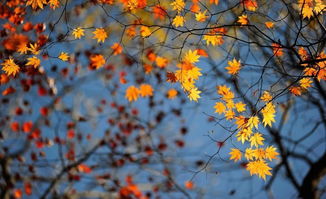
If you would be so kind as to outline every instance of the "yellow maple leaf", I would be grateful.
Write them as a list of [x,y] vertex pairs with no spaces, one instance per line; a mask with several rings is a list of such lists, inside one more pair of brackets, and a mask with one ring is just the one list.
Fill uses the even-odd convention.
[[235,106],[233,99],[227,99],[226,101],[226,105],[228,109],[233,109]]
[[252,134],[252,130],[248,128],[243,128],[245,129],[242,129],[238,132],[236,136],[238,141],[241,141],[242,143],[243,144],[246,140],[247,142]]
[[275,122],[275,106],[270,102],[265,105],[265,107],[261,110],[263,117],[263,123],[265,127],[267,125],[272,126],[272,122]]
[[315,0],[315,5],[314,10],[317,14],[322,13],[325,8],[326,8],[325,1],[321,0]]
[[240,61],[239,61],[234,58],[232,61],[228,61],[228,66],[224,68],[227,69],[229,74],[234,75],[236,75],[239,71],[241,69],[241,65]]
[[235,116],[235,121],[236,119],[235,124],[236,124],[238,129],[244,128],[246,123],[247,123],[248,119],[241,115],[236,117]]
[[61,52],[59,56],[57,57],[63,61],[68,61],[69,57],[69,55],[67,53],[63,52]]
[[46,5],[47,4],[47,0],[27,0],[26,4],[27,6],[29,5],[35,10],[38,8],[43,9],[43,5]]
[[103,28],[96,28],[95,31],[91,32],[94,34],[93,39],[97,39],[97,42],[100,43],[100,42],[104,43],[105,40],[108,36],[106,32]]
[[222,45],[224,42],[223,37],[220,35],[216,35],[211,33],[207,33],[209,34],[204,35],[203,40],[207,41],[206,42],[206,45],[210,45],[210,44],[214,46],[217,45]]
[[12,58],[8,58],[10,59],[6,59],[1,65],[3,66],[2,69],[8,76],[11,75],[15,76],[19,71],[20,69],[18,65],[16,64]]
[[194,80],[198,80],[201,75],[202,77],[202,73],[200,71],[202,70],[198,67],[193,67],[192,69],[187,71],[188,77],[189,78],[193,79]]
[[261,100],[265,102],[268,102],[272,100],[272,96],[271,95],[268,91],[264,91],[263,94],[260,99]]
[[33,44],[30,43],[29,47],[30,46],[28,49],[32,54],[37,55],[40,53],[39,46],[37,43]]
[[247,15],[246,15],[242,14],[244,15],[238,17],[238,21],[236,21],[242,25],[247,25],[249,22]]
[[146,26],[141,26],[140,31],[141,36],[144,38],[149,37],[151,34],[151,30]]
[[185,2],[182,0],[176,0],[170,4],[172,6],[172,10],[175,10],[179,13],[183,10],[185,6]]
[[158,56],[155,58],[155,62],[156,64],[159,68],[163,68],[167,66],[168,62],[168,60],[167,59],[163,57]]
[[35,68],[39,67],[41,62],[40,59],[35,56],[34,56],[30,58],[27,58],[28,62],[27,61],[26,65],[31,66],[33,66]]
[[245,111],[246,109],[246,104],[243,103],[243,102],[239,102],[235,104],[235,109],[236,107],[237,112],[240,112],[238,113]]
[[214,105],[215,111],[216,113],[221,114],[226,110],[226,109],[225,105],[221,102],[216,102],[215,107]]
[[188,50],[188,51],[185,55],[183,59],[184,62],[187,62],[193,64],[199,61],[200,55],[197,54],[197,50],[191,51],[193,50]]
[[127,98],[129,102],[136,101],[138,99],[139,95],[139,89],[134,86],[129,86],[126,91],[125,98]]
[[312,87],[312,85],[311,85],[313,81],[309,78],[302,78],[299,82],[301,88],[305,89],[309,89],[307,88]]
[[27,54],[27,51],[30,49],[26,46],[28,45],[24,43],[19,45],[18,46],[17,52],[19,52],[21,54]]
[[180,27],[184,26],[184,24],[185,20],[183,16],[177,15],[179,16],[176,16],[173,20],[172,25],[174,25],[175,27],[179,27],[182,26]]
[[303,18],[308,18],[309,20],[312,15],[313,17],[313,8],[307,5],[304,5],[303,10],[302,8],[302,12]]
[[143,97],[152,96],[153,94],[154,89],[153,89],[151,85],[147,84],[142,84],[139,88],[139,94]]
[[49,2],[50,8],[54,10],[55,9],[59,7],[60,5],[60,4],[59,0],[49,0]]
[[190,89],[188,94],[188,98],[193,101],[196,101],[197,102],[200,97],[200,95],[201,91],[199,90],[197,90],[199,89],[195,87],[191,89]]
[[254,150],[250,148],[246,148],[245,154],[245,158],[249,161],[253,160],[255,156],[254,155]]
[[270,146],[266,148],[265,151],[265,158],[270,160],[271,162],[272,160],[273,159],[277,159],[277,157],[279,154],[280,153],[276,152],[276,148],[272,146]]
[[242,154],[240,150],[235,148],[232,148],[230,153],[229,153],[231,157],[230,156],[230,160],[234,160],[234,162],[236,162],[240,160],[241,160],[242,156]]
[[205,12],[200,12],[199,10],[199,12],[195,14],[195,17],[196,21],[201,22],[205,22],[208,17],[206,14],[207,10],[203,11]]
[[250,140],[250,144],[251,148],[253,146],[258,147],[259,145],[263,145],[264,138],[263,138],[261,133],[255,133],[255,134],[251,136],[249,142]]
[[73,35],[75,39],[79,39],[86,34],[84,34],[84,29],[83,29],[79,27],[78,27],[74,29],[73,30],[72,35]]
[[265,180],[266,180],[266,175],[272,176],[270,175],[272,175],[270,171],[271,169],[268,165],[264,160],[258,160],[256,161],[252,161],[248,163],[246,168],[250,173],[250,175],[257,175],[261,178]]
[[259,120],[258,116],[253,116],[249,118],[248,121],[248,126],[251,128],[256,127],[254,128],[258,129]]

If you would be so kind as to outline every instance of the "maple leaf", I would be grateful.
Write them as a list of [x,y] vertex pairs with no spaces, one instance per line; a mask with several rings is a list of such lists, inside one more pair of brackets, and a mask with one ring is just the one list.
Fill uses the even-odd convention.
[[18,52],[21,54],[27,54],[27,52],[29,49],[27,46],[27,44],[23,43],[19,45],[18,44],[17,51]]
[[11,75],[15,76],[19,71],[20,69],[18,65],[16,64],[15,63],[13,59],[11,58],[7,59],[1,64],[3,66],[2,69],[8,76]]
[[27,58],[28,62],[27,61],[26,65],[31,66],[33,66],[35,68],[39,67],[41,62],[40,59],[35,56],[34,56],[30,58]]
[[60,2],[57,0],[49,0],[49,2],[50,8],[54,10],[55,9],[59,7],[60,6]]
[[229,153],[231,157],[230,156],[230,160],[234,160],[234,162],[236,162],[240,160],[241,160],[242,156],[242,154],[240,150],[235,148],[232,148],[230,153]]
[[241,68],[241,64],[239,60],[238,62],[235,58],[231,61],[228,61],[228,66],[224,68],[227,69],[229,74],[234,75],[236,75],[239,71]]
[[238,17],[238,21],[236,21],[242,25],[247,25],[249,22],[247,15],[243,15]]
[[272,175],[270,171],[271,169],[268,165],[264,160],[256,160],[258,161],[253,161],[248,163],[246,168],[250,173],[250,175],[254,175],[253,174],[257,175],[261,178],[265,180],[266,180],[266,175],[272,176],[270,175]]
[[260,99],[261,100],[265,102],[268,102],[272,100],[272,96],[271,95],[268,91],[264,91],[263,94]]
[[256,127],[254,128],[258,129],[259,120],[258,116],[253,116],[249,118],[248,121],[248,126],[251,128]]
[[275,106],[270,102],[268,103],[267,103],[265,107],[261,110],[263,117],[263,123],[265,127],[267,125],[272,126],[272,122],[275,122],[275,118],[274,120],[275,114]]
[[183,10],[185,6],[185,2],[182,0],[175,0],[174,2],[170,4],[172,6],[172,10],[176,10],[178,13],[182,11]]
[[253,146],[258,147],[259,145],[263,145],[264,138],[263,138],[261,133],[255,133],[252,137],[251,135],[249,142],[250,140],[250,144],[251,148]]
[[236,136],[238,141],[241,141],[242,143],[243,144],[246,140],[247,142],[252,134],[252,130],[248,128],[246,128],[241,130],[237,133],[237,135]]
[[189,50],[185,55],[183,59],[183,61],[189,63],[193,64],[199,61],[200,56],[197,54],[197,50],[191,51],[193,50]]
[[312,86],[313,85],[311,85],[313,81],[309,78],[302,78],[299,82],[301,88],[306,89],[307,89]]
[[258,4],[257,4],[256,0],[243,0],[243,3],[246,9],[248,9],[250,11],[254,11],[258,8]]
[[103,56],[104,55],[97,54],[99,55],[93,55],[90,57],[91,65],[95,67],[96,69],[100,68],[105,64],[105,60]]
[[220,0],[209,0],[209,3],[212,4],[218,5],[219,1]]
[[216,113],[221,114],[226,110],[226,109],[225,105],[221,102],[216,102],[215,107],[214,105],[215,111]]
[[184,24],[185,20],[183,16],[177,15],[179,16],[176,16],[173,20],[172,25],[174,25],[176,27],[182,26],[180,27],[184,26]]
[[38,8],[43,9],[43,8],[44,3],[45,5],[47,4],[47,0],[27,0],[26,4],[27,6],[29,5],[35,10]]
[[177,78],[175,74],[172,72],[167,72],[166,75],[167,80],[165,81],[173,83],[177,82]]
[[86,34],[84,34],[84,29],[83,29],[79,27],[78,27],[74,29],[73,30],[72,35],[73,35],[75,39],[79,39]]
[[198,13],[200,10],[200,5],[199,7],[198,3],[196,3],[192,4],[192,6],[190,7],[190,11],[194,13]]
[[233,110],[231,108],[229,111],[228,109],[225,113],[225,118],[228,120],[232,120],[235,116],[235,114]]
[[199,10],[199,12],[195,14],[195,17],[196,21],[201,22],[205,22],[208,17],[206,14],[207,10],[203,11],[205,12],[200,12]]
[[313,14],[313,8],[307,5],[305,5],[302,10],[302,14],[304,19],[306,18],[310,19],[311,16],[312,18]]
[[274,27],[274,23],[270,21],[266,21],[268,22],[265,22],[265,26],[269,29],[270,29]]
[[129,102],[136,101],[138,99],[139,95],[139,89],[134,86],[129,86],[126,91],[125,98],[127,98]]
[[67,53],[63,52],[61,52],[59,56],[57,57],[63,61],[68,61],[69,57],[69,55]]
[[122,53],[122,46],[118,43],[114,43],[111,47],[111,48],[113,51],[113,55],[117,55]]
[[91,32],[94,34],[93,39],[97,39],[97,42],[100,43],[100,42],[104,43],[105,39],[108,37],[106,31],[102,28],[96,28],[95,31]]
[[217,87],[217,93],[222,96],[224,101],[227,101],[234,98],[234,93],[231,91],[229,90],[231,89],[224,85],[220,85],[218,86]]
[[38,55],[40,51],[39,49],[39,45],[37,43],[33,44],[30,43],[29,47],[30,46],[28,50],[33,54],[36,55]]
[[200,95],[201,91],[199,90],[197,89],[199,88],[194,87],[196,88],[193,88],[189,91],[188,96],[189,99],[193,101],[196,101],[197,102],[200,97]]
[[142,84],[139,89],[139,94],[143,97],[152,96],[153,94],[154,89],[153,89],[151,85],[147,84]]
[[248,119],[241,115],[236,117],[235,116],[235,121],[236,119],[235,124],[236,124],[238,129],[240,129],[244,127],[248,120]]
[[280,45],[275,43],[272,44],[273,54],[276,56],[281,57],[283,55],[283,51]]
[[235,107],[238,113],[239,112],[240,113],[246,110],[246,104],[243,103],[243,102],[239,102],[235,104]]
[[167,63],[168,65],[168,60],[167,59],[163,57],[157,56],[155,60],[156,64],[159,68],[163,68],[166,67]]
[[291,86],[293,87],[289,88],[290,92],[295,95],[298,96],[300,96],[302,94],[302,90],[301,87],[295,86]]
[[300,47],[298,50],[298,53],[303,60],[306,60],[308,57],[308,53],[305,49],[304,47]]
[[246,148],[245,155],[244,155],[247,160],[250,161],[254,159],[255,158],[254,154],[254,150],[250,148]]
[[146,74],[149,74],[152,70],[153,69],[152,65],[147,64],[143,64],[145,65],[143,66]]
[[154,5],[152,9],[154,11],[152,11],[154,15],[154,18],[162,20],[164,20],[164,19],[167,14],[166,9],[163,7],[159,5]]
[[151,33],[150,29],[146,26],[141,26],[140,31],[141,36],[144,38],[148,37],[152,34]]
[[169,89],[167,92],[167,95],[168,99],[174,99],[177,95],[178,94],[177,90],[173,89]]
[[235,105],[233,99],[228,99],[227,101],[226,99],[226,104],[227,108],[232,109],[236,106]]
[[277,159],[277,157],[279,154],[280,153],[276,152],[276,148],[272,146],[270,146],[266,148],[265,151],[265,158],[270,160],[271,162],[272,160],[273,159]]
[[315,4],[314,11],[318,14],[323,12],[323,11],[326,7],[326,6],[322,0],[315,0]]
[[193,67],[193,68],[187,71],[188,77],[194,80],[198,80],[201,75],[202,77],[201,69],[197,67]]
[[210,44],[214,46],[217,45],[222,45],[224,42],[223,37],[220,35],[215,35],[208,33],[210,34],[204,35],[203,40],[207,41],[206,42],[206,45],[210,45]]
[[198,49],[196,50],[198,55],[205,57],[209,57],[208,56],[207,52],[203,49]]

